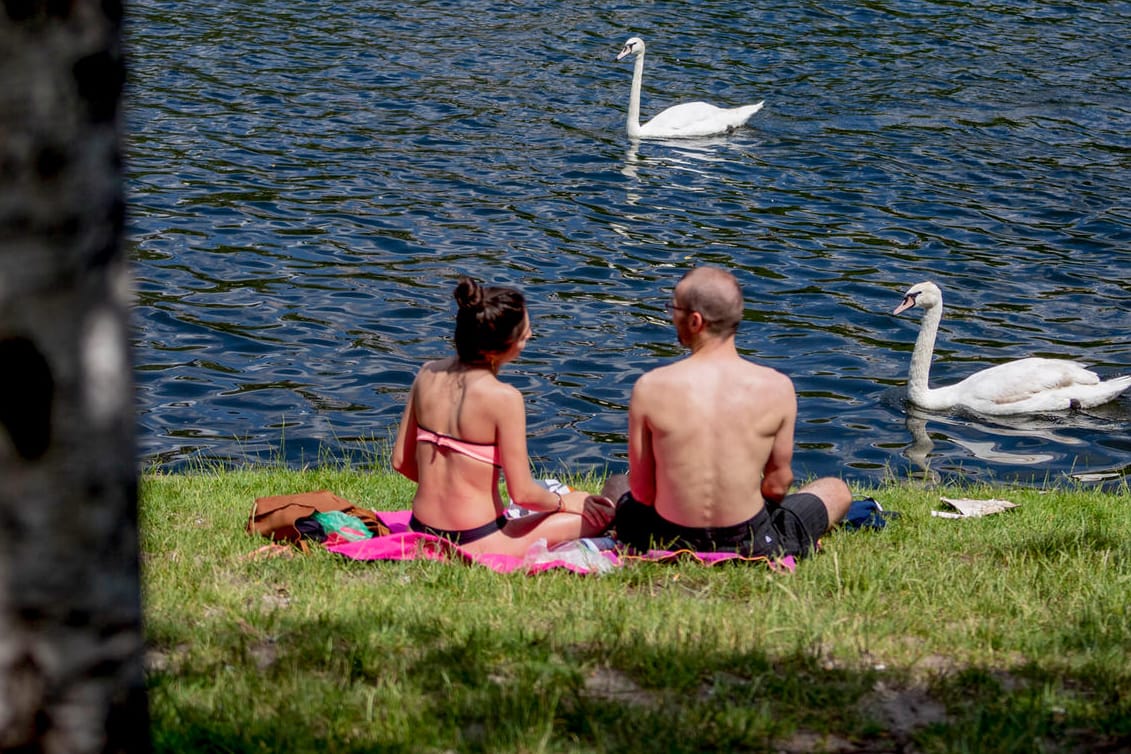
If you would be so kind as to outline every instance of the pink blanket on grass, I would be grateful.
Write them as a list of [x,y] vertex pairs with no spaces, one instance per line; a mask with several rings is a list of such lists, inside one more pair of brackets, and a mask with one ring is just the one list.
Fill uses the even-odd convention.
[[[409,530],[408,526],[411,510],[376,513],[382,522],[390,528],[390,534],[363,540],[326,545],[328,550],[355,560],[402,560],[423,559],[447,561],[453,560],[485,566],[501,573],[508,573],[516,570],[537,573],[554,569],[563,569],[578,573],[593,573],[596,569],[563,560],[540,561],[529,565],[521,557],[498,554],[473,554],[440,537]],[[622,566],[633,560],[668,561],[691,558],[705,565],[713,565],[724,562],[755,562],[767,565],[777,571],[793,572],[796,567],[795,559],[791,556],[776,560],[745,557],[730,553],[652,550],[642,554],[629,554],[616,549],[599,553],[615,566]]]

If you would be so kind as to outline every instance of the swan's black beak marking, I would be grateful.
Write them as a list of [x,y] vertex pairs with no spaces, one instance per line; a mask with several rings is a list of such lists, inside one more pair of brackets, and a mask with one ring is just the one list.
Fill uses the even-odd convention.
[[905,296],[899,306],[898,306],[893,310],[893,314],[898,314],[914,306],[917,298],[920,292],[916,291],[917,292],[910,293]]

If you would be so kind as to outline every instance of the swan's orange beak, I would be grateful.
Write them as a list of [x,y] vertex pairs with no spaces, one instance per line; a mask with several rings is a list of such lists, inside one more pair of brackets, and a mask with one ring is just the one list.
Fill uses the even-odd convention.
[[914,306],[915,304],[917,294],[909,294],[903,298],[902,302],[893,310],[893,314],[898,314]]

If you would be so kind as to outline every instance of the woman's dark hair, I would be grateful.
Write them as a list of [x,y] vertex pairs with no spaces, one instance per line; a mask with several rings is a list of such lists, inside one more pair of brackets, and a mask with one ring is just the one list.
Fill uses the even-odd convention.
[[487,354],[503,352],[512,345],[522,332],[526,310],[525,299],[521,292],[512,288],[500,286],[482,286],[471,278],[462,277],[455,288],[454,295],[459,307],[457,315],[454,342],[460,362],[476,365],[485,363]]

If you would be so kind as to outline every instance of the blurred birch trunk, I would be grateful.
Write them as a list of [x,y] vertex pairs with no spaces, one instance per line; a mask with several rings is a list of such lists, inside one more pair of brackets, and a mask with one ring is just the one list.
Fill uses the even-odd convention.
[[129,281],[123,250],[124,207],[119,129],[124,70],[121,46],[122,7],[117,0],[4,0],[0,5],[0,749],[34,752],[147,751],[150,746],[142,658],[133,395],[128,342]]

